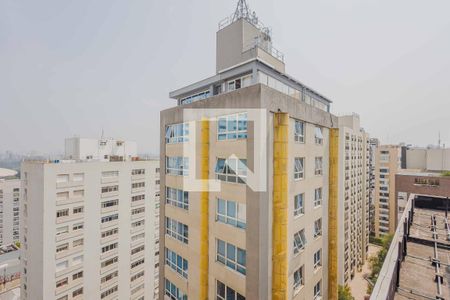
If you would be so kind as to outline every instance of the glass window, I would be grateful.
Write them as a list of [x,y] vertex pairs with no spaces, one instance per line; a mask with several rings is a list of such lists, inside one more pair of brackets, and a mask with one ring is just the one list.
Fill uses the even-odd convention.
[[216,294],[217,300],[245,300],[245,297],[238,293],[233,289],[227,286],[223,283],[219,281],[216,281]]
[[246,229],[246,205],[238,202],[220,199],[217,199],[217,203],[216,220],[223,223],[229,224],[238,228]]
[[189,158],[185,157],[166,157],[166,173],[168,174],[175,175],[188,176],[189,174]]
[[319,268],[317,267],[321,266],[321,249],[320,249],[314,253],[314,268]]
[[294,292],[299,290],[304,284],[304,266],[299,267],[294,273],[294,281],[293,286]]
[[216,177],[218,180],[230,182],[235,183],[245,183],[247,172],[246,159],[235,159],[231,158],[229,159],[225,159],[219,158],[217,160],[215,172],[216,172]]
[[176,220],[166,217],[166,234],[186,244],[188,244],[188,226]]
[[322,188],[316,188],[315,190],[314,207],[320,206],[322,202]]
[[210,91],[208,90],[180,99],[180,105],[187,104],[208,98],[210,95]]
[[302,229],[294,234],[294,254],[296,254],[303,250],[306,244],[306,239],[304,231],[304,229]]
[[322,232],[322,221],[323,220],[319,219],[314,222],[314,236],[315,238],[319,236],[321,236]]
[[216,257],[217,261],[238,272],[245,275],[246,273],[246,251],[231,244],[225,242],[221,240],[217,239],[217,246]]
[[317,299],[319,299],[321,295],[321,282],[319,279],[319,281],[314,287],[314,300]]
[[188,261],[181,256],[167,248],[165,250],[166,260],[166,264],[173,270],[178,273],[185,278],[188,278]]
[[294,135],[294,139],[295,141],[300,143],[304,143],[305,133],[305,123],[301,121],[297,120],[295,120]]
[[323,173],[323,158],[321,157],[316,157],[315,160],[315,175],[322,175]]
[[321,144],[319,145],[323,144],[323,137],[322,128],[320,127],[315,127],[315,143],[317,144]]
[[218,126],[217,139],[220,141],[224,140],[247,139],[247,128],[248,124],[247,117],[247,113],[238,113],[240,114],[235,114],[224,116],[218,118]]
[[304,195],[303,193],[301,194],[295,195],[294,200],[294,216],[304,215]]
[[167,279],[165,279],[165,295],[169,297],[172,300],[186,300],[188,299],[187,295],[182,292],[181,291],[177,286]]
[[169,187],[166,187],[166,203],[183,209],[188,210],[189,206],[189,193],[186,191],[181,190]]
[[189,124],[187,123],[182,123],[180,124],[168,125],[166,128],[166,134],[165,139],[167,144],[173,144],[187,142],[189,141]]
[[299,179],[303,179],[304,177],[304,158],[300,158],[296,157],[294,163],[294,179],[298,180]]

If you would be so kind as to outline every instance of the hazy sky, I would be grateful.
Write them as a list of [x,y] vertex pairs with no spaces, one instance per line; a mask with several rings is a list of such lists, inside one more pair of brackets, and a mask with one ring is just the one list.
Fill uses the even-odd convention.
[[[158,153],[159,149],[159,111],[177,104],[167,96],[170,91],[213,75],[215,71],[215,34],[218,22],[234,11],[237,0],[121,0],[70,1],[0,0],[0,151],[10,150],[18,152],[63,152],[63,138],[70,136],[99,137],[103,128],[106,135],[138,142],[140,152]],[[450,0],[337,0],[333,1],[311,0],[247,0],[262,22],[272,28],[275,46],[286,55],[286,72],[333,100],[332,112],[337,114],[355,112],[360,113],[362,124],[371,134],[386,143],[403,142],[424,145],[437,142],[439,129],[443,141],[450,145]]]

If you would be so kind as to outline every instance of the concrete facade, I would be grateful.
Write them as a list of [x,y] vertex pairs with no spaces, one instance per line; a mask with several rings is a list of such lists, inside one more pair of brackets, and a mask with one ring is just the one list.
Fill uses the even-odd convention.
[[76,160],[113,161],[123,161],[132,160],[132,158],[137,157],[137,146],[136,142],[128,141],[123,141],[110,138],[95,139],[74,137],[65,139],[65,158]]
[[380,145],[376,152],[375,175],[375,236],[379,237],[380,235],[391,234],[395,233],[398,212],[397,207],[397,198],[395,194],[395,175],[400,169],[400,159],[401,147],[394,145]]
[[432,171],[446,171],[450,170],[450,148],[420,148],[408,147],[406,150],[406,169],[416,169]]
[[19,203],[20,195],[20,179],[0,179],[0,245],[8,245],[20,241],[20,211]]
[[22,276],[21,299],[51,300],[88,299],[146,299],[154,298],[155,254],[154,213],[158,187],[158,177],[159,161],[95,162],[80,162],[68,161],[59,163],[31,161],[27,161],[22,164],[22,181],[23,195],[21,199],[22,261],[24,275]]

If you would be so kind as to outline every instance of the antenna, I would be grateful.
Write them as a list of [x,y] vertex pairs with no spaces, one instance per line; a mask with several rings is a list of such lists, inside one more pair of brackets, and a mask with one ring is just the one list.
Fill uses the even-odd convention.
[[438,133],[438,147],[441,148],[441,141],[440,130]]
[[252,15],[254,16],[252,17],[256,17],[256,15],[251,13],[251,12],[247,3],[246,0],[239,0],[237,6],[236,10],[233,16],[233,21],[239,20],[239,19],[243,18],[247,19],[251,19]]

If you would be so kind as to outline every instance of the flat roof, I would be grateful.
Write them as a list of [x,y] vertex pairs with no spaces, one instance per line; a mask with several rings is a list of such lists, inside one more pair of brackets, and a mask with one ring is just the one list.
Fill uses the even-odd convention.
[[[450,276],[450,241],[447,240],[447,231],[445,228],[445,211],[426,209],[416,207],[414,210],[414,216],[412,225],[410,229],[410,236],[407,243],[407,254],[404,261],[401,263],[399,287],[394,296],[394,300],[421,299],[437,299],[438,295],[444,299],[450,299],[450,290],[449,286]],[[441,295],[438,294],[438,288],[436,280],[435,282],[436,268],[431,261],[435,254],[433,233],[431,229],[431,218],[434,214],[437,226],[436,231],[438,235],[437,241],[441,245],[436,248],[438,258],[441,264],[439,270],[440,273],[443,277],[443,283],[441,286]]]
[[408,176],[414,176],[433,177],[444,177],[441,172],[433,172],[424,170],[416,169],[403,169],[397,173],[397,175]]
[[14,170],[4,168],[0,168],[0,178],[5,177],[7,177],[16,176],[18,172]]

